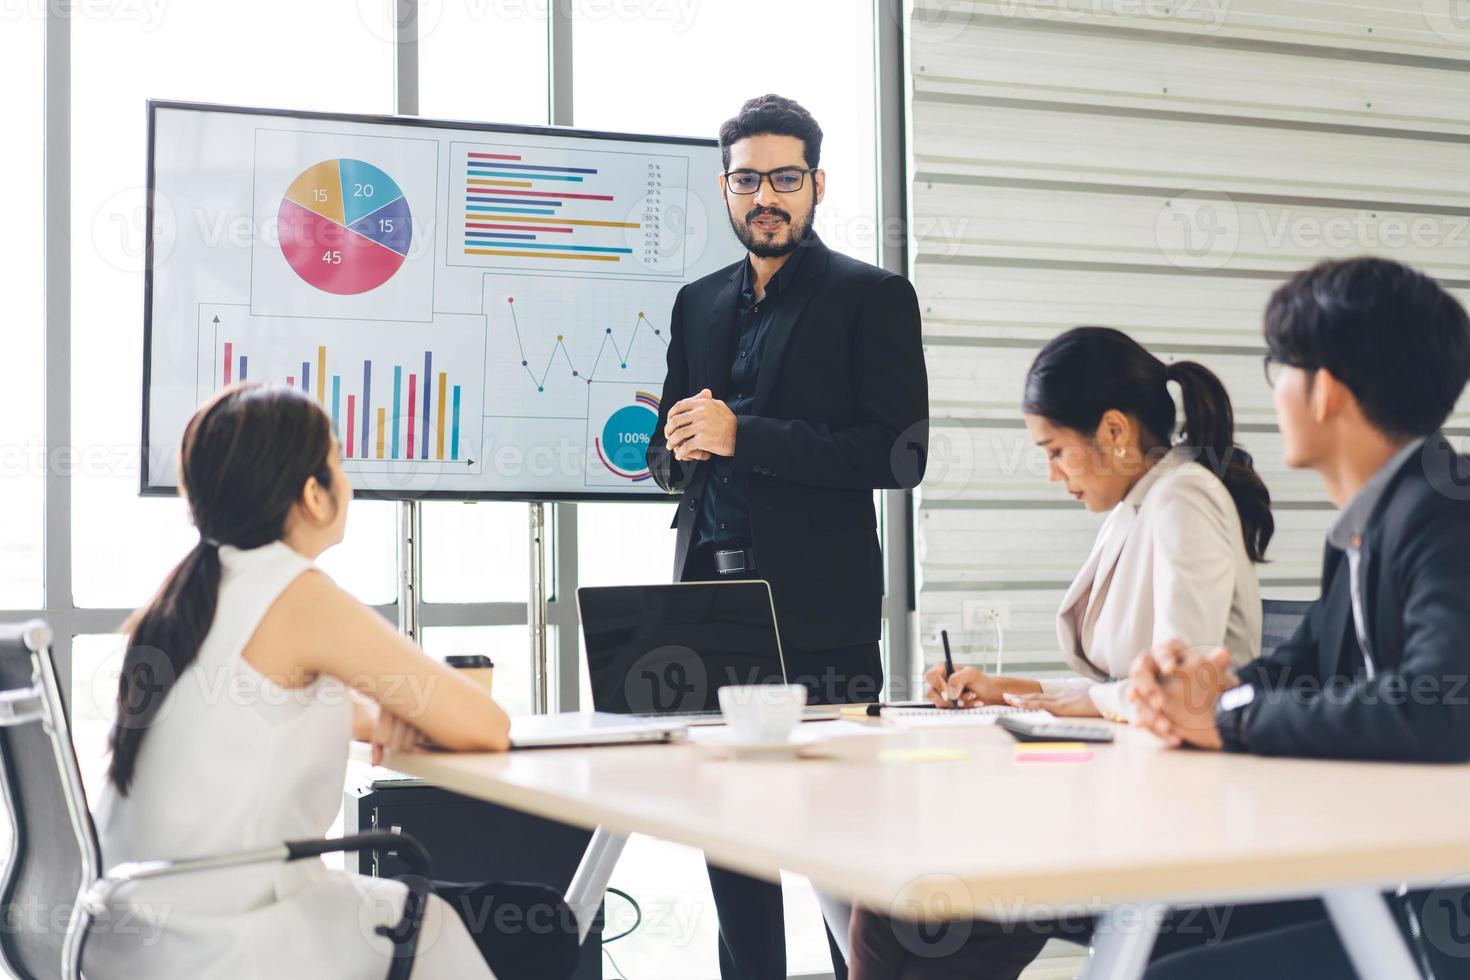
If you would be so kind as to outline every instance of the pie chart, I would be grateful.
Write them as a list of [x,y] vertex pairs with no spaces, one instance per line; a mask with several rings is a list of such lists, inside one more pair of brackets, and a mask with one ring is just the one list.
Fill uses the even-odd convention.
[[368,292],[387,282],[403,264],[412,240],[412,220],[408,202],[396,182],[380,168],[360,160],[341,158],[321,161],[301,172],[285,191],[278,214],[280,246],[285,259],[300,278],[313,287],[332,294],[351,295]]

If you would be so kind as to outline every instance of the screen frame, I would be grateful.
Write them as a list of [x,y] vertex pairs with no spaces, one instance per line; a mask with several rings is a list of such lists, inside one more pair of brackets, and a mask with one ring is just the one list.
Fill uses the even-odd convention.
[[[773,588],[766,578],[744,579],[733,578],[709,580],[602,586],[579,586],[576,590],[577,610],[585,647],[587,614],[584,602],[584,593],[626,594],[699,588],[729,589],[743,587],[752,592],[761,589],[770,612],[770,620],[782,683],[792,684],[786,658],[786,651],[774,602]],[[672,716],[712,713],[710,708],[702,711],[636,712],[646,717],[656,718],[661,714]],[[596,696],[595,682],[591,681],[591,664],[592,650],[588,647],[582,651],[583,666],[593,687],[592,694]],[[717,699],[718,688],[708,693],[711,699]]]
[[[159,110],[176,110],[424,128],[457,129],[469,132],[572,138],[717,148],[720,142],[715,138],[625,133],[547,125],[506,124],[386,114],[362,114],[256,107],[188,101],[147,99],[142,399],[139,497],[179,497],[180,486],[150,485],[149,463],[150,452],[151,381],[154,253],[155,157],[156,116]],[[632,493],[604,492],[560,492],[427,490],[399,492],[354,486],[354,499],[397,501],[438,500],[467,502],[484,501],[521,502],[595,502],[666,503],[678,499],[683,492],[656,491]]]

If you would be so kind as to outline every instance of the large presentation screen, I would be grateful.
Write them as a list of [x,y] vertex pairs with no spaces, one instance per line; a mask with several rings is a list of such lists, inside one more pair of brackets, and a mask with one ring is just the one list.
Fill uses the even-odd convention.
[[678,288],[739,259],[743,252],[729,227],[718,182],[722,164],[716,141],[384,117],[289,112],[156,101],[149,104],[148,183],[150,225],[146,276],[142,491],[171,494],[177,487],[177,446],[195,407],[226,385],[246,379],[291,386],[317,401],[333,420],[346,470],[360,494],[387,498],[612,499],[661,496],[643,456],[656,420],[669,343],[669,317]]

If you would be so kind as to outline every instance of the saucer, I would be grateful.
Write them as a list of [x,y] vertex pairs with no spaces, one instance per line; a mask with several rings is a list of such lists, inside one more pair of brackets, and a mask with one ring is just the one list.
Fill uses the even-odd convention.
[[769,740],[748,740],[738,738],[730,731],[708,731],[698,733],[698,737],[689,739],[691,744],[711,754],[737,759],[764,760],[796,759],[803,750],[811,748],[811,743],[788,739],[779,741]]

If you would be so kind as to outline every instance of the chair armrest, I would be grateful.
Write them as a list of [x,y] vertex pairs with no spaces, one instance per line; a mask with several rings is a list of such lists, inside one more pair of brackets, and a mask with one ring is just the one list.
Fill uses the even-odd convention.
[[216,870],[268,863],[284,862],[291,857],[286,844],[234,853],[173,861],[163,860],[121,863],[109,869],[86,889],[81,898],[84,909],[92,916],[104,914],[115,892],[126,884],[209,870]]
[[422,846],[409,835],[383,832],[371,832],[338,838],[289,841],[272,847],[176,861],[164,860],[122,863],[110,869],[83,892],[77,902],[88,916],[94,918],[106,913],[111,900],[118,889],[126,884],[209,870],[219,870],[259,864],[296,861],[329,853],[363,850],[395,850],[410,868],[403,880],[408,889],[400,921],[394,926],[378,926],[376,932],[392,941],[396,948],[387,980],[407,980],[412,967],[430,885],[430,858]]

